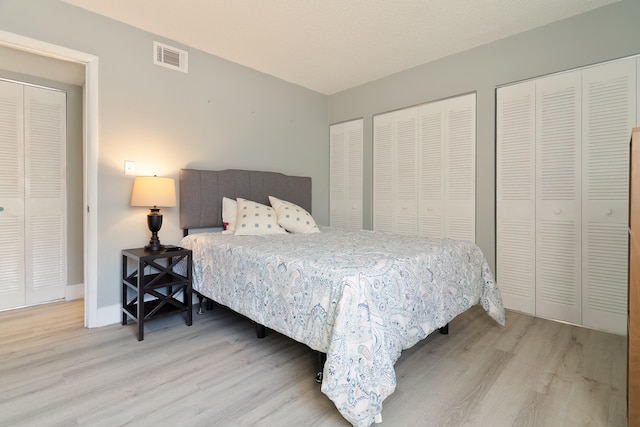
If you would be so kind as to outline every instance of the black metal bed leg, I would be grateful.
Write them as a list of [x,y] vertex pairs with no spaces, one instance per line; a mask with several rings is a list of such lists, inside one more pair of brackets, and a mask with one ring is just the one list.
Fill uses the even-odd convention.
[[264,326],[260,324],[256,323],[256,330],[257,338],[264,338],[266,335],[266,331],[265,326]]
[[439,332],[444,335],[448,335],[449,331],[449,324],[447,323],[446,325],[440,328],[439,327]]
[[321,352],[317,351],[318,361],[318,366],[316,376],[315,378],[317,383],[322,383],[324,366],[326,361],[326,353]]
[[197,314],[200,315],[204,314],[203,313],[203,305],[204,299],[205,299],[203,295],[199,293],[197,293],[198,301],[199,302],[198,306],[199,306]]

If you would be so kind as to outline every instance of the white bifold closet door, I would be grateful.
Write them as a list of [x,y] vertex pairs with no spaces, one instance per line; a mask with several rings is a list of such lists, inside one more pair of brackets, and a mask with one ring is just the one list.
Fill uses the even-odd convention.
[[63,298],[66,284],[66,188],[65,181],[66,147],[66,95],[62,92],[0,80],[0,208],[0,309],[31,305]]
[[581,194],[580,181],[581,161],[580,157],[581,127],[581,71],[539,79],[536,83],[536,255],[536,313],[540,316],[577,323],[581,323]]
[[395,169],[393,160],[394,152],[394,139],[393,135],[395,131],[394,113],[388,113],[374,116],[373,121],[373,229],[377,231],[394,232],[394,179]]
[[439,103],[428,103],[420,106],[418,110],[419,124],[418,139],[419,137],[418,148],[419,174],[418,187],[419,196],[418,201],[418,235],[441,238],[445,236],[445,122],[445,113]]
[[444,125],[445,141],[445,237],[455,239],[475,242],[475,207],[476,185],[476,94],[472,94],[444,100],[445,121]]
[[417,155],[417,117],[415,109],[407,109],[394,112],[394,148],[391,159],[393,171],[394,219],[392,230],[397,233],[407,235],[416,235],[418,219],[417,212],[417,191],[418,185],[417,178],[418,166]]
[[330,226],[354,229],[362,229],[363,225],[363,119],[358,119],[330,126]]
[[536,264],[535,203],[536,193],[535,106],[535,81],[531,81],[499,89],[496,104],[497,127],[496,132],[496,196],[497,200],[496,213],[497,221],[496,236],[498,284],[506,307],[526,313],[536,314]]
[[374,230],[410,235],[418,235],[475,241],[475,149],[476,145],[475,112],[475,93],[374,116],[374,169],[373,173]]
[[516,310],[623,334],[626,329],[626,307],[628,164],[628,144],[630,129],[636,125],[636,58],[550,76],[498,89],[497,97],[497,276],[506,306]]
[[629,186],[629,142],[632,128],[637,126],[637,99],[636,57],[585,69],[583,73],[582,170],[582,324],[594,328],[604,325],[605,329],[626,332],[627,324],[627,297]]
[[417,172],[418,162],[416,157],[417,151],[417,116],[415,108],[409,108],[379,115],[374,117],[373,156],[373,230],[409,235],[417,235]]

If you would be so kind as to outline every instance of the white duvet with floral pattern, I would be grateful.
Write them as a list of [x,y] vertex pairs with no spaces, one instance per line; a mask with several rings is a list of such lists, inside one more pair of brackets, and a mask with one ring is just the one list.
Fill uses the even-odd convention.
[[504,324],[504,308],[492,274],[479,247],[470,242],[398,235],[369,231],[358,231],[321,227],[321,233],[254,236],[239,236],[217,233],[192,234],[184,238],[179,245],[193,250],[193,289],[219,303],[223,304],[263,325],[327,354],[321,390],[333,401],[342,415],[355,426],[370,426],[381,412],[383,400],[394,391],[396,383],[394,365],[403,349],[407,349],[478,302],[499,324]]

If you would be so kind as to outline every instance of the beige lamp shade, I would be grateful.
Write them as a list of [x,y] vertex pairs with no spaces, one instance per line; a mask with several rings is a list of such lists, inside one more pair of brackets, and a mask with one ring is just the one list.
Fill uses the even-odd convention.
[[172,207],[176,206],[176,198],[175,183],[173,178],[168,178],[153,176],[139,176],[135,178],[131,198],[131,206],[158,207]]

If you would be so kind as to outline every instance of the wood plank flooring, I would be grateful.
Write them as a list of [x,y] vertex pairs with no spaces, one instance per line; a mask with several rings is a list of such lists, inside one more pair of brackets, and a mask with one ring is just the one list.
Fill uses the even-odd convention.
[[[137,342],[135,324],[89,329],[83,328],[83,300],[50,304],[0,313],[0,426],[264,426],[349,426],[314,380],[316,356],[305,346],[271,331],[265,339],[256,339],[253,323],[221,307],[194,316],[194,325],[188,328],[180,315],[154,320],[145,325],[145,341]],[[499,327],[478,306],[452,321],[448,337],[436,333],[404,353],[396,365],[397,389],[384,403],[382,426],[563,426],[592,426],[621,427],[626,425],[626,338],[507,311],[507,327]]]

